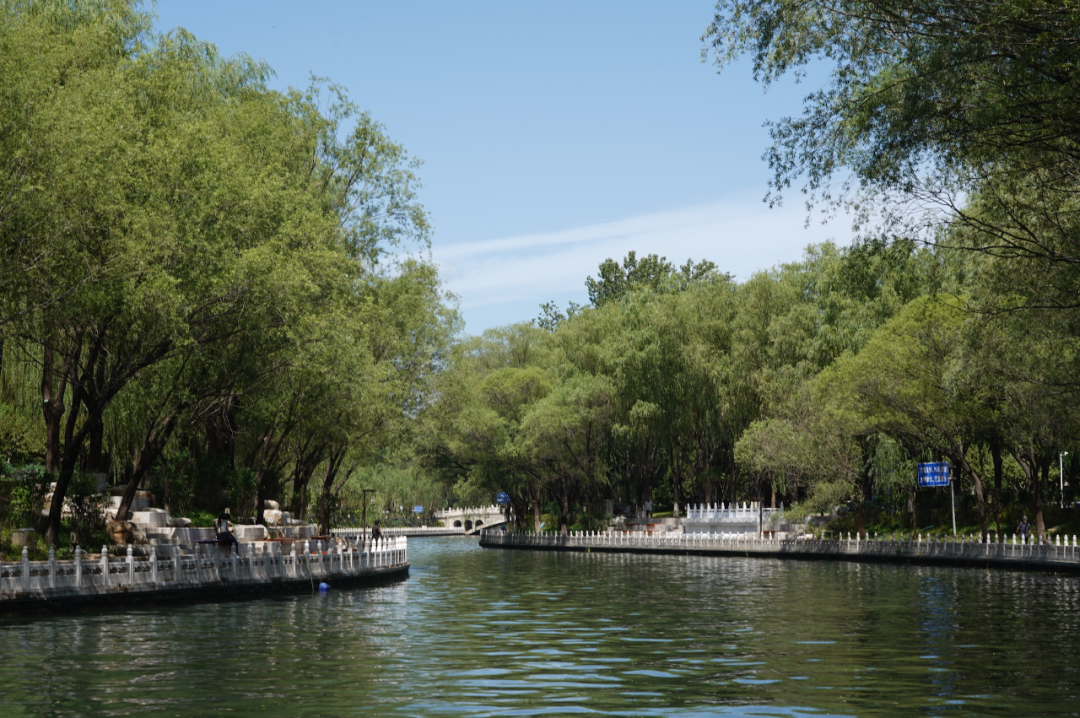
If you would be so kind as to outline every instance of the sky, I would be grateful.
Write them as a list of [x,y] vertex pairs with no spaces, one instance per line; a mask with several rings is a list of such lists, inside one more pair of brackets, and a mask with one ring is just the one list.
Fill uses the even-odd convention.
[[808,224],[802,196],[793,189],[782,207],[771,209],[763,202],[771,172],[762,157],[771,142],[764,122],[801,113],[801,99],[817,87],[813,81],[778,83],[765,92],[744,61],[717,74],[714,64],[701,62],[702,35],[713,16],[713,3],[703,0],[671,2],[524,0],[494,2],[340,1],[157,0],[158,31],[184,28],[230,56],[241,52],[266,61],[276,72],[272,87],[306,87],[312,74],[347,87],[350,99],[384,125],[389,136],[422,161],[420,200],[429,212],[434,229],[431,251],[447,289],[456,295],[468,334],[538,316],[541,302],[588,303],[584,282],[604,259],[656,253],[677,264],[707,258],[740,279],[780,263],[800,260],[806,245],[830,239],[847,245],[852,231],[843,219]]

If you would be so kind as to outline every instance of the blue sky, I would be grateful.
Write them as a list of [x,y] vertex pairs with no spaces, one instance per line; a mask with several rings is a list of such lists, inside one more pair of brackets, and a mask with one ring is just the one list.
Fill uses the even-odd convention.
[[677,263],[706,258],[741,278],[781,262],[797,260],[806,244],[831,238],[847,244],[851,230],[844,220],[804,228],[806,213],[798,192],[789,193],[784,208],[770,210],[762,201],[770,171],[761,156],[770,143],[764,121],[800,112],[801,99],[816,85],[783,83],[765,93],[746,64],[729,67],[722,76],[700,61],[701,37],[714,12],[710,1],[466,2],[323,2],[158,0],[159,31],[183,27],[228,55],[243,52],[267,61],[278,74],[274,86],[305,86],[312,72],[347,87],[352,100],[386,126],[388,135],[423,161],[421,198],[434,224],[432,253],[448,288],[458,296],[468,333],[537,316],[540,302],[587,301],[584,280],[604,258],[656,252]]

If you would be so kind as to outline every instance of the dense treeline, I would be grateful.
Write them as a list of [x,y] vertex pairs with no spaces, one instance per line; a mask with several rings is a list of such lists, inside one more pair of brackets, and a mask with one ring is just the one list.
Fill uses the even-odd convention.
[[[74,517],[94,514],[87,477],[106,473],[128,505],[141,485],[182,514],[222,507],[260,517],[265,499],[278,499],[327,526],[343,498],[357,506],[361,488],[376,488],[378,507],[490,502],[495,491],[507,491],[517,517],[537,528],[549,513],[562,530],[602,524],[605,499],[670,505],[755,500],[813,511],[849,506],[855,530],[884,502],[913,529],[923,528],[949,495],[915,491],[915,462],[947,459],[981,532],[1010,531],[1022,511],[1045,538],[1047,505],[1076,499],[1080,225],[1077,221],[1079,13],[1067,3],[721,0],[703,39],[721,67],[748,53],[763,84],[823,63],[834,69],[824,87],[808,96],[803,115],[773,124],[771,203],[800,182],[812,209],[852,211],[861,234],[850,247],[810,246],[801,260],[737,281],[723,271],[723,257],[677,266],[656,255],[605,261],[587,282],[587,306],[545,304],[538,319],[461,339],[430,263],[389,259],[388,249],[426,246],[429,220],[415,199],[415,163],[335,87],[318,80],[307,91],[267,89],[268,68],[245,57],[227,59],[183,31],[153,37],[147,16],[123,0],[60,2],[1,1],[0,52],[0,453],[11,490],[0,491],[0,514],[28,517],[45,496],[28,474],[56,482]],[[62,540],[60,502],[53,500],[47,540]]]
[[773,123],[771,203],[800,181],[812,208],[851,210],[863,234],[852,248],[812,247],[803,261],[735,283],[707,263],[676,269],[657,257],[606,262],[588,283],[591,303],[562,315],[550,304],[536,323],[495,331],[460,347],[422,434],[427,462],[462,484],[509,490],[519,515],[556,503],[564,531],[573,503],[595,516],[599,497],[612,495],[637,504],[657,494],[670,502],[787,498],[810,510],[851,503],[861,530],[866,502],[885,492],[911,512],[911,528],[919,526],[914,462],[933,459],[950,461],[984,534],[1000,528],[1003,501],[1023,499],[1044,538],[1043,503],[1071,499],[1076,477],[1075,450],[1068,463],[1069,497],[1058,497],[1049,485],[1076,432],[1079,225],[1077,219],[1080,95],[1080,12],[1068,3],[1002,1],[962,3],[855,0],[836,3],[722,0],[704,38],[721,68],[745,54],[751,55],[756,79],[766,84],[815,64],[834,68],[825,86],[806,97],[803,115]]
[[[971,493],[982,529],[997,530],[1002,503],[1028,498],[1038,531],[1043,532],[1043,501],[1057,502],[1058,451],[1071,447],[1077,427],[1069,393],[1053,383],[1062,344],[1054,335],[1058,311],[991,314],[978,307],[1005,301],[993,258],[895,241],[861,242],[843,249],[827,244],[809,248],[804,259],[737,283],[707,262],[677,268],[656,256],[606,262],[588,282],[592,303],[563,316],[550,304],[538,321],[489,331],[458,346],[439,380],[439,401],[423,413],[418,445],[425,464],[466,496],[508,491],[516,513],[536,529],[553,502],[561,528],[598,525],[607,497],[641,506],[649,498],[678,508],[687,503],[752,500],[798,502],[803,512],[851,505],[862,530],[863,508],[877,496],[911,514],[908,528],[919,529],[915,480],[916,461],[950,460],[963,491]],[[1070,499],[1075,482],[1075,461],[1070,457]]]
[[[0,357],[0,456],[14,477],[36,474],[11,468],[40,461],[43,479],[57,484],[45,530],[48,543],[63,541],[61,501],[88,475],[105,473],[124,489],[119,512],[125,513],[140,486],[153,486],[160,501],[182,511],[232,509],[238,515],[262,514],[264,499],[281,499],[305,514],[309,492],[317,496],[317,517],[325,528],[344,481],[365,461],[400,439],[456,326],[432,264],[386,254],[393,247],[423,249],[428,243],[428,217],[416,200],[416,163],[336,87],[316,79],[308,90],[272,91],[266,84],[270,69],[244,56],[227,58],[182,30],[157,37],[140,5],[122,0],[63,2],[8,0],[0,5]],[[9,510],[30,519],[34,493],[24,479],[8,492]]]

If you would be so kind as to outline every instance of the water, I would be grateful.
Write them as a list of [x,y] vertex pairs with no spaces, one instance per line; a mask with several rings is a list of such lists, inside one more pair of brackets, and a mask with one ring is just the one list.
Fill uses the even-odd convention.
[[593,714],[631,716],[998,716],[1077,715],[1080,711],[1080,595],[1076,578],[976,570],[747,559],[566,554],[479,549],[474,538],[410,540],[411,576],[407,582],[376,589],[332,590],[327,594],[11,621],[0,624],[0,717],[47,716],[514,716]]

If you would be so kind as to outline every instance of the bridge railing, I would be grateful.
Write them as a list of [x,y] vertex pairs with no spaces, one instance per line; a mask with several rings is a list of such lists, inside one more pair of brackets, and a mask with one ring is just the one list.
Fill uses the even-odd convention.
[[[423,526],[421,527],[388,527],[380,529],[382,534],[388,536],[433,536],[464,535],[464,527],[441,526],[443,527]],[[370,538],[371,528],[365,529],[345,527],[331,530],[331,535],[338,537],[354,540],[362,536]]]
[[1040,544],[1036,540],[1014,536],[980,541],[978,536],[959,536],[950,541],[919,534],[903,537],[865,534],[828,539],[793,539],[735,533],[653,533],[626,531],[574,531],[564,535],[530,532],[506,532],[494,530],[481,533],[481,545],[496,546],[591,548],[659,550],[740,551],[765,553],[852,554],[952,558],[967,560],[989,559],[1024,562],[1080,562],[1080,546],[1076,536],[1056,536],[1051,543]]
[[295,541],[288,555],[267,550],[252,551],[253,544],[238,544],[241,555],[232,555],[209,545],[194,545],[191,553],[158,557],[153,545],[149,557],[135,557],[130,546],[123,556],[111,556],[106,546],[100,554],[87,554],[77,547],[73,560],[57,561],[51,548],[48,561],[30,561],[25,547],[20,562],[0,562],[0,600],[28,592],[103,593],[112,590],[183,588],[226,583],[246,584],[305,578],[320,579],[335,575],[358,575],[372,570],[405,565],[408,560],[406,537],[389,537],[383,540],[361,545],[347,542]]

